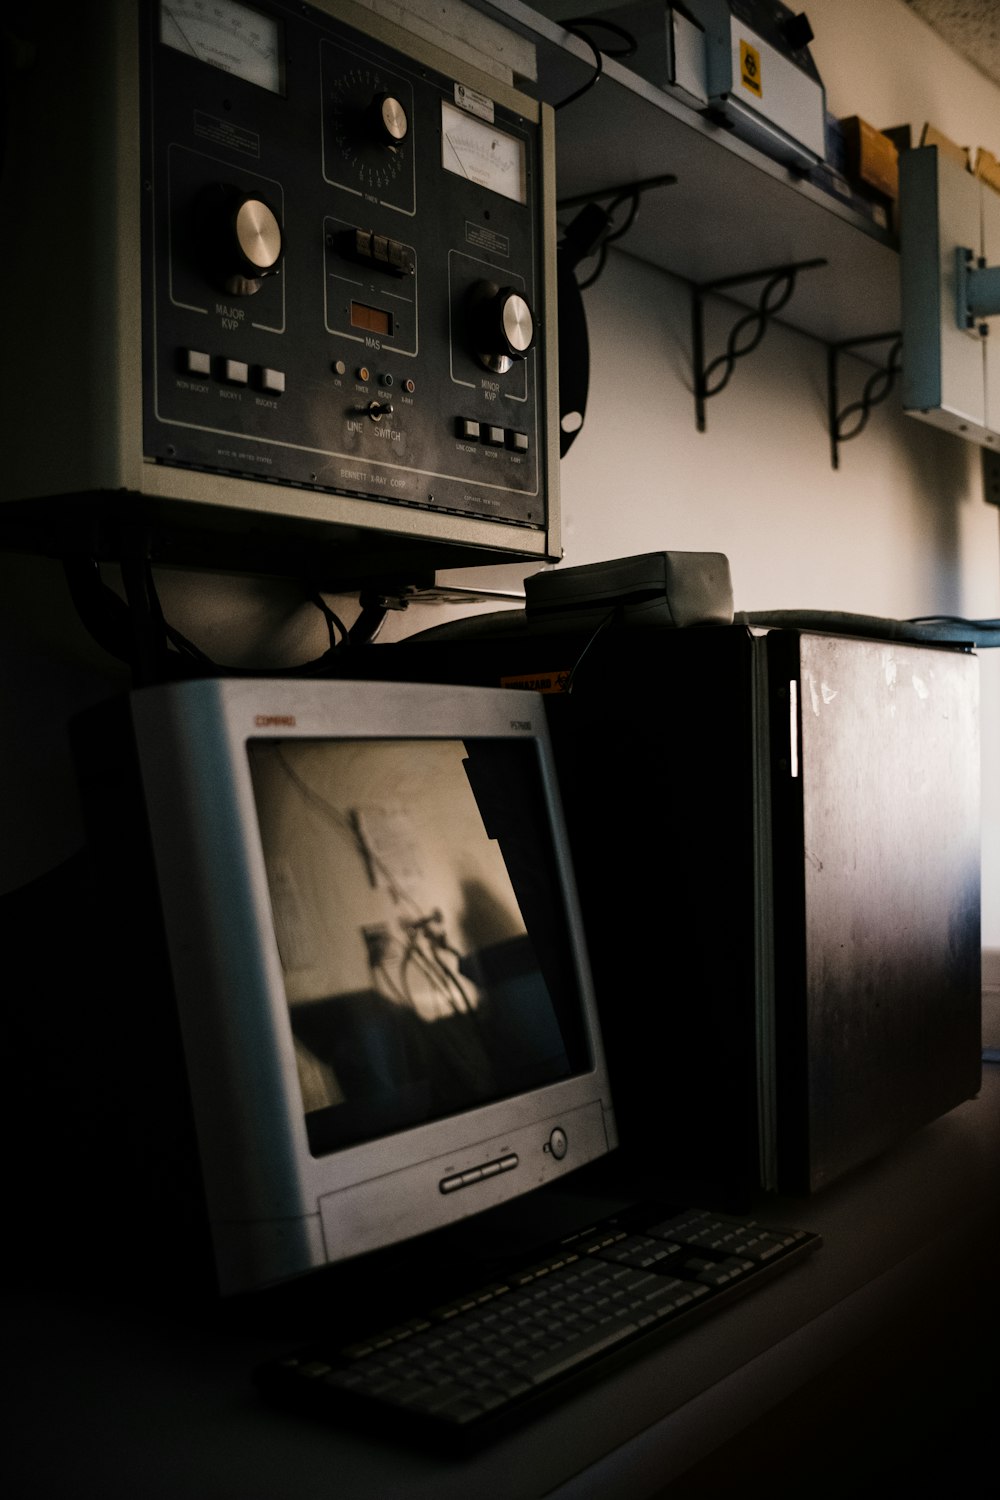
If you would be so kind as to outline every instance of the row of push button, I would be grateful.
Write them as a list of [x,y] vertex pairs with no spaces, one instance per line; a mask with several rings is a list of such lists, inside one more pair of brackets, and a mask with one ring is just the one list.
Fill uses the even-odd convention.
[[343,242],[346,250],[360,261],[366,261],[400,276],[409,276],[415,274],[415,257],[411,247],[392,238],[362,229],[356,229],[348,233]]
[[469,1185],[511,1170],[518,1166],[519,1159],[516,1153],[509,1153],[501,1158],[487,1162],[482,1165],[442,1179],[439,1184],[440,1192],[447,1194]]
[[480,422],[472,419],[460,418],[458,422],[458,436],[467,441],[480,442],[488,446],[506,446],[516,452],[528,452],[528,437],[526,433],[513,429],[505,429],[500,426]]
[[184,348],[181,352],[180,362],[183,373],[199,378],[207,379],[213,376],[228,384],[236,386],[247,386],[253,383],[256,389],[271,395],[282,395],[285,390],[285,372],[268,367],[258,366],[251,367],[247,362],[225,357],[214,358],[207,352]]

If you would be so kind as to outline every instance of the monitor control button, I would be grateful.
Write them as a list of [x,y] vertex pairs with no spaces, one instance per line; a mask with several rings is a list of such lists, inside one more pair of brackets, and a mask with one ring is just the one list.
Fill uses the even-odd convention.
[[568,1141],[565,1133],[561,1128],[557,1127],[552,1130],[549,1138],[548,1147],[553,1157],[558,1160],[562,1160],[566,1155],[568,1148]]

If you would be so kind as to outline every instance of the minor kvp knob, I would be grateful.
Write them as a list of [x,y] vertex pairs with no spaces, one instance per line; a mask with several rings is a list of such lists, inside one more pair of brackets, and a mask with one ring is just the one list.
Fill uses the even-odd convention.
[[516,360],[524,359],[533,345],[535,327],[533,313],[525,297],[512,286],[500,286],[491,282],[482,282],[473,288],[470,298],[470,310],[472,343],[476,356],[487,369],[499,374],[508,372]]
[[276,214],[264,200],[225,184],[215,183],[203,190],[198,202],[196,229],[200,250],[212,280],[230,295],[251,295],[259,290],[264,277],[277,274],[284,247],[283,231]]

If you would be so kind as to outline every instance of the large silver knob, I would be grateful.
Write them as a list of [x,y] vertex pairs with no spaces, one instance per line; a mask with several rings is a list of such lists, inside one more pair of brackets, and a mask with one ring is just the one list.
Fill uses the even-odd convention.
[[405,139],[410,125],[404,108],[400,101],[392,95],[385,93],[380,93],[372,100],[367,111],[367,123],[373,137],[379,144],[389,147],[399,147]]
[[244,296],[257,293],[265,277],[277,274],[284,249],[283,231],[276,214],[265,201],[224,184],[213,184],[200,195],[197,214],[197,230],[201,251],[210,274],[219,287],[231,295]]
[[471,336],[475,354],[484,367],[498,374],[507,373],[516,361],[524,359],[534,343],[535,323],[531,307],[523,295],[512,286],[500,286],[491,282],[481,282],[473,290],[470,298]]

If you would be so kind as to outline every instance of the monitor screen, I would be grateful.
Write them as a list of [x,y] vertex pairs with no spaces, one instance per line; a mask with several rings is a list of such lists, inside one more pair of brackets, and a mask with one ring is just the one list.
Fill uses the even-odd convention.
[[544,716],[537,695],[486,688],[225,678],[168,684],[132,693],[132,719],[157,870],[222,1291],[244,1290],[407,1239],[528,1192],[605,1153],[616,1141],[603,1057]]
[[317,1156],[553,1082],[591,1066],[566,948],[550,938],[561,929],[553,872],[533,857],[542,851],[533,746],[499,740],[326,739],[318,740],[256,739],[247,748],[310,1150]]

